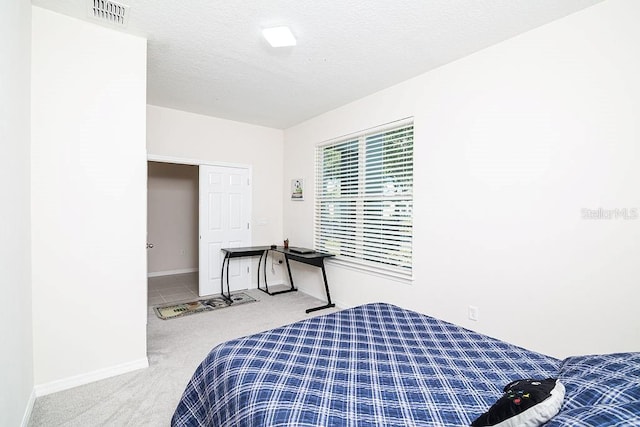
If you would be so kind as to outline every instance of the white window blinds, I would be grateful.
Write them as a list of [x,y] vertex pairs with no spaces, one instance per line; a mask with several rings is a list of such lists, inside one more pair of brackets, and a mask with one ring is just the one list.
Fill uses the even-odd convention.
[[317,146],[316,151],[316,184],[314,237],[316,249],[335,254],[337,259],[350,262],[403,277],[411,277],[412,273],[413,151],[413,121],[403,121]]

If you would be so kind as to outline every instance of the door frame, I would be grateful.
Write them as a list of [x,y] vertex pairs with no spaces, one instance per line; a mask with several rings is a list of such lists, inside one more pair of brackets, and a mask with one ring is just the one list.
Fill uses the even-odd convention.
[[[201,160],[190,158],[186,158],[170,156],[147,154],[147,161],[188,165],[198,166],[202,165],[223,167],[240,168],[248,169],[250,182],[253,184],[253,170],[252,165],[247,164],[224,162]],[[251,220],[252,216],[253,198],[253,191],[250,191],[248,197],[248,214],[250,221],[250,227],[249,244],[251,246],[253,230],[253,224]],[[200,276],[199,265],[198,268],[198,279],[200,282]],[[148,194],[148,181],[146,184],[147,192]],[[146,227],[148,232],[148,223]],[[250,267],[252,271],[252,266],[250,263]]]
[[247,168],[252,175],[252,165],[239,163],[212,161],[178,157],[149,154],[147,156],[147,161],[157,162],[164,163],[169,163],[189,165],[200,165],[217,166],[224,167]]

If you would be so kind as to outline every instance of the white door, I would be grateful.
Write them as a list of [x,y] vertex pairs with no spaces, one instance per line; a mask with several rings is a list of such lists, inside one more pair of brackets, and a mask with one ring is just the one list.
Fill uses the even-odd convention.
[[[220,248],[251,246],[250,215],[251,202],[250,181],[250,173],[249,168],[219,166],[199,165],[199,295],[202,296],[221,293],[220,281],[222,260],[224,256]],[[249,288],[250,281],[250,260],[246,258],[236,258],[230,260],[229,270],[229,283],[231,291]]]

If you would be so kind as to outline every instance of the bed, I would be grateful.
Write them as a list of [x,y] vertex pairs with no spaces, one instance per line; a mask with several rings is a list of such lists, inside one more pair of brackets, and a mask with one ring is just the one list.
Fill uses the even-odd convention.
[[[559,378],[565,385],[567,394],[561,412],[549,422],[548,426],[609,425],[609,421],[623,421],[619,425],[640,425],[640,357],[638,353],[602,356],[596,362],[588,357],[560,360],[493,339],[446,322],[389,304],[375,303],[305,320],[272,330],[227,342],[214,348],[197,369],[189,382],[172,419],[172,426],[340,426],[373,425],[396,426],[468,426],[502,395],[504,385],[521,378]],[[625,390],[624,400],[619,392],[606,394],[612,389],[607,383],[612,375],[619,381],[614,386]],[[593,392],[594,384],[602,384],[597,393]],[[609,367],[600,372],[593,365]]]

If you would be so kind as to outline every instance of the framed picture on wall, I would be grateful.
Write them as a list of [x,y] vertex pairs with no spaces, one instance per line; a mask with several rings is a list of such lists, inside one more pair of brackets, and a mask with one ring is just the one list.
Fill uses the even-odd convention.
[[303,179],[299,178],[297,179],[292,179],[291,182],[291,200],[297,201],[301,201],[304,200],[304,183]]

